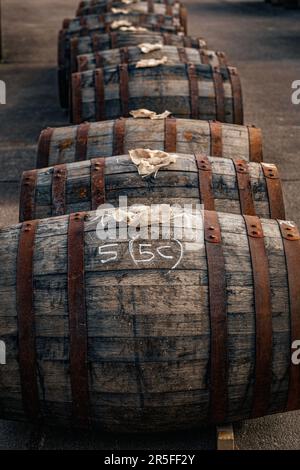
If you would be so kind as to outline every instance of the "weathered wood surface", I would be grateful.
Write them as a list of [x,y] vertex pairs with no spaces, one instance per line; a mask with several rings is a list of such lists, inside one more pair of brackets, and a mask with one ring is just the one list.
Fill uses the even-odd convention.
[[129,13],[131,12],[148,13],[152,13],[162,15],[166,15],[179,17],[181,13],[181,8],[183,11],[183,6],[179,2],[172,5],[166,5],[163,3],[159,3],[143,1],[138,2],[127,5],[121,2],[115,4],[111,2],[99,3],[95,5],[91,6],[79,7],[77,11],[77,16],[84,16],[97,14],[98,15],[112,12],[112,9],[118,9],[126,11]]
[[[160,49],[147,53],[143,53],[139,47],[135,46],[124,49],[113,49],[106,51],[99,51],[95,53],[77,56],[77,71],[82,72],[88,70],[92,70],[104,66],[115,66],[122,63],[136,63],[141,60],[146,59],[161,59],[165,56],[168,60],[168,64],[173,65],[184,62],[196,64],[209,64],[214,67],[219,67],[227,65],[226,57],[224,52],[218,52],[206,49],[205,50],[190,48],[178,48],[174,46],[164,46]],[[124,58],[124,54],[126,54],[126,58]],[[184,60],[182,56],[184,53]]]
[[[116,31],[118,32],[101,34],[94,32],[87,36],[73,38],[70,45],[71,49],[71,71],[73,72],[77,70],[77,65],[76,60],[78,55],[88,54],[106,50],[110,50],[115,48],[124,47],[135,46],[142,43],[149,43],[153,44],[158,43],[165,45],[171,45],[179,47],[190,47],[203,50],[207,48],[207,44],[203,37],[198,38],[189,36],[184,36],[166,33],[162,33],[153,31],[141,32],[131,33],[133,32]],[[62,66],[66,65],[66,59],[64,62],[58,65]]]
[[[88,329],[88,352],[89,384],[93,424],[107,430],[131,432],[179,429],[207,424],[209,413],[210,320],[208,304],[208,274],[205,248],[201,243],[196,251],[184,250],[182,261],[176,269],[170,271],[173,262],[157,256],[151,262],[135,264],[130,255],[127,242],[118,242],[118,260],[102,264],[98,248],[106,243],[95,237],[95,230],[90,221],[96,214],[91,212],[85,223],[85,282]],[[41,405],[46,423],[71,424],[71,393],[69,369],[69,325],[67,291],[67,239],[68,217],[40,221],[36,235],[34,255],[34,306],[39,388]],[[228,319],[228,360],[229,368],[228,391],[229,403],[226,421],[232,422],[250,417],[253,398],[253,378],[255,366],[255,322],[253,276],[244,219],[239,215],[219,214],[226,271]],[[16,308],[16,269],[20,225],[0,230],[0,290],[1,294],[0,317],[0,338],[7,343],[7,366],[1,366],[0,383],[0,417],[6,419],[24,419],[22,402],[18,356],[18,324]],[[290,318],[287,273],[282,241],[277,221],[262,220],[265,244],[268,259],[272,296],[272,383],[268,413],[278,412],[285,408],[289,383],[290,351]],[[177,257],[177,247],[171,242],[171,253]],[[151,243],[151,252],[162,243],[158,241]]]
[[[109,2],[109,0],[81,0],[79,4],[78,8],[84,8],[91,7],[105,4],[106,6]],[[179,2],[177,1],[179,0],[152,0],[154,4],[158,4],[173,5]],[[110,0],[110,2],[113,6],[118,3],[118,6],[124,5],[126,6],[125,2],[121,0]]]
[[175,17],[169,15],[145,14],[137,12],[131,12],[125,15],[121,13],[109,13],[102,15],[88,15],[83,17],[71,19],[65,19],[63,23],[63,30],[67,31],[70,33],[81,33],[83,29],[89,30],[91,29],[98,28],[98,32],[107,32],[111,30],[111,28],[118,30],[118,27],[114,28],[113,23],[117,21],[125,21],[131,23],[132,26],[140,26],[149,27],[155,30],[160,30],[161,27],[167,32],[186,32],[180,22],[179,16]]
[[127,5],[123,1],[117,0],[110,1],[104,0],[106,1],[98,1],[93,3],[89,2],[88,3],[80,4],[76,13],[78,17],[79,16],[93,14],[101,14],[109,12],[114,8],[125,9],[136,11],[147,12],[151,13],[152,12],[160,14],[168,14],[168,12],[174,11],[178,13],[180,7],[182,6],[181,3],[175,0],[161,1],[155,0],[140,2],[133,2]]
[[[96,158],[100,156],[106,157],[113,156],[116,151],[115,146],[122,149],[117,153],[127,153],[130,149],[139,148],[149,148],[155,150],[169,150],[166,146],[166,120],[159,120],[124,118],[124,138],[122,144],[116,135],[116,127],[119,121],[104,121],[89,124],[86,133],[86,140],[82,141],[80,136],[81,126],[72,126],[57,128],[48,128],[42,131],[39,140],[37,160],[37,168],[72,162],[85,159]],[[176,119],[175,151],[181,153],[192,153],[197,152],[205,155],[218,156],[225,158],[238,158],[247,161],[255,161],[259,162],[263,160],[262,136],[261,130],[252,127],[221,123],[217,127],[206,121],[187,119]],[[81,141],[85,147],[84,151],[78,152],[78,146]],[[256,142],[251,138],[253,131],[256,136]]]
[[[242,98],[240,86],[236,87],[236,83],[239,79],[237,72],[232,68],[213,69],[210,65],[194,65],[195,85],[198,97],[195,105],[197,116],[193,116],[192,103],[192,90],[189,78],[189,66],[184,64],[172,65],[162,65],[155,67],[138,68],[133,64],[127,66],[126,76],[127,74],[128,111],[142,108],[146,108],[159,113],[169,110],[175,117],[184,118],[192,118],[213,120],[217,119],[223,122],[239,124],[243,124]],[[127,117],[123,110],[123,103],[120,86],[120,67],[104,67],[102,73],[97,70],[73,74],[71,91],[72,99],[71,121],[76,124],[85,121],[97,121],[117,118],[122,116]],[[97,87],[99,82],[95,78],[100,78],[101,74],[101,90]],[[220,82],[217,87],[215,80],[216,76]],[[232,74],[233,72],[236,80],[233,85]],[[104,93],[104,99],[100,96]]]
[[206,41],[202,38],[198,38],[173,34],[164,31],[164,27],[159,27],[159,31],[151,30],[151,27],[147,26],[148,31],[144,32],[138,32],[122,31],[118,30],[100,34],[98,28],[87,30],[81,30],[82,36],[62,30],[59,35],[58,46],[58,54],[59,76],[61,100],[63,107],[67,106],[69,77],[70,71],[77,71],[77,55],[88,53],[93,53],[100,50],[106,50],[118,47],[125,47],[137,45],[143,42],[154,43],[160,42],[167,45],[184,46],[202,49],[206,49]]
[[[117,207],[121,196],[127,196],[129,204],[152,204],[167,203],[190,204],[205,203],[200,196],[201,185],[199,181],[197,164],[194,155],[173,154],[176,158],[176,162],[159,170],[156,178],[152,177],[142,178],[138,173],[136,165],[132,163],[129,155],[125,155],[107,158],[105,162],[105,200]],[[30,219],[37,219],[82,211],[92,210],[91,181],[91,161],[67,164],[66,168],[67,174],[65,186],[65,212],[57,213],[53,198],[53,167],[37,170],[37,179],[33,209]],[[243,212],[241,208],[236,169],[232,160],[223,158],[209,157],[212,170],[212,187],[216,211],[239,214]],[[253,202],[256,215],[267,218],[271,217],[268,191],[261,164],[257,163],[249,163],[249,177]],[[22,197],[20,202],[21,212],[21,221],[25,220],[22,212],[23,202]],[[206,171],[205,176],[210,178]],[[59,210],[63,210],[60,205]],[[281,218],[285,218],[283,213]]]

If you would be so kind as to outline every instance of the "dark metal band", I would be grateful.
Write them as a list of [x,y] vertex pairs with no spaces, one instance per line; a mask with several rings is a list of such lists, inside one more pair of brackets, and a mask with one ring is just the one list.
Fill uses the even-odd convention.
[[206,54],[204,49],[199,49],[199,52],[201,63],[207,65],[209,64],[209,58],[207,54]]
[[153,14],[154,12],[154,4],[153,0],[147,0],[148,8],[148,12],[149,14]]
[[175,118],[166,118],[165,121],[165,151],[168,152],[176,152],[177,146],[177,122]]
[[183,47],[177,47],[178,57],[179,55],[179,61],[182,63],[187,64],[188,62],[188,57],[186,51],[187,50]]
[[241,84],[239,76],[236,68],[232,67],[227,67],[230,79],[232,92],[233,117],[233,123],[242,125],[244,123],[243,112],[243,102]]
[[77,56],[79,55],[78,48],[79,38],[77,37],[75,37],[71,39],[70,44],[71,65],[71,73],[77,72]]
[[97,158],[91,160],[91,210],[96,210],[100,205],[104,204],[106,199],[105,194],[105,158]]
[[[290,335],[291,347],[294,342],[300,339],[300,283],[299,269],[300,263],[300,236],[298,228],[294,224],[281,221],[278,221],[283,241],[288,279],[290,318],[290,323],[291,333]],[[291,359],[289,374],[289,387],[286,407],[286,411],[292,411],[300,408],[300,365],[294,364]],[[291,357],[293,352],[291,348]]]
[[249,160],[253,162],[257,162],[259,163],[263,161],[262,137],[261,129],[255,128],[257,127],[251,126],[253,127],[248,127],[249,147]]
[[172,45],[171,37],[169,33],[163,33],[163,44],[166,45]]
[[241,214],[247,214],[245,215],[255,216],[256,214],[253,197],[251,181],[249,172],[249,168],[248,163],[241,159],[236,160],[232,160],[235,168],[236,174],[240,205],[241,210]]
[[253,418],[266,415],[269,405],[272,375],[272,316],[270,283],[268,259],[265,247],[264,236],[261,223],[258,217],[245,215],[244,218],[248,237],[252,268],[254,298],[255,314],[256,357],[255,362],[255,378],[253,394],[252,412],[251,415]]
[[192,45],[192,40],[190,36],[184,36],[183,39],[184,47],[190,47],[191,49]]
[[105,102],[104,81],[104,74],[103,69],[97,69],[94,76],[95,78],[95,104],[96,116],[96,120],[99,121],[105,120],[106,116],[105,109]]
[[123,117],[128,117],[129,115],[129,79],[128,68],[127,64],[120,64],[119,67],[119,78],[120,82],[119,86],[119,90],[121,106],[121,112]]
[[[185,36],[187,33],[187,11],[186,7],[185,7],[181,5],[180,8],[179,16],[180,18],[180,24],[182,25],[184,32]],[[172,6],[170,6],[170,12],[169,16],[172,16],[173,12],[172,10]],[[169,14],[167,13],[166,13],[167,15]]]
[[52,216],[60,216],[66,214],[66,191],[67,171],[67,167],[64,163],[63,165],[58,165],[53,168],[52,183]]
[[87,320],[85,296],[85,278],[84,255],[84,213],[70,214],[69,220],[68,235],[68,301],[69,317],[70,339],[70,375],[72,396],[73,414],[74,420],[79,427],[88,427],[90,419],[89,387],[88,382],[88,363]]
[[75,161],[83,161],[87,159],[87,152],[88,136],[90,127],[90,123],[84,123],[80,125],[79,125],[77,129],[76,141],[75,154]]
[[165,15],[168,16],[173,16],[173,8],[171,4],[169,3],[165,3]]
[[76,124],[80,124],[82,120],[82,103],[81,82],[81,74],[79,73],[75,73],[73,74],[72,75],[72,115],[71,113],[72,119],[72,123]]
[[[134,26],[145,24],[147,21],[147,14],[143,13],[139,13],[139,14],[134,23]],[[157,22],[159,23],[161,20],[160,15],[158,15]]]
[[35,217],[35,197],[36,193],[37,173],[38,172],[35,170],[23,172],[21,182],[20,201],[19,218],[20,222],[28,220],[33,220]]
[[[157,26],[157,31],[159,31],[161,27],[165,24],[165,15],[161,14],[157,14],[159,15],[156,15],[156,25],[154,25],[154,27]],[[139,24],[147,24],[147,19],[145,15],[141,15],[140,19]]]
[[214,121],[209,121],[210,131],[210,155],[218,157],[222,157],[223,153],[223,149],[222,130],[222,125],[220,122]]
[[225,263],[222,245],[221,232],[217,213],[213,211],[204,211],[204,229],[208,272],[209,288],[209,304],[210,320],[211,342],[210,385],[210,419],[213,424],[220,424],[225,422],[228,406],[228,352],[227,339],[228,335],[227,326],[227,309],[226,286],[226,274]]
[[223,122],[225,121],[225,93],[224,88],[223,77],[220,69],[216,67],[212,67],[211,69],[215,92],[216,114],[216,120]]
[[129,54],[128,47],[121,47],[119,53],[120,51],[120,64],[128,64],[129,62]]
[[106,13],[110,12],[112,10],[113,4],[113,0],[107,0],[106,9]]
[[88,70],[88,60],[86,56],[87,55],[82,55],[77,57],[77,61],[78,65],[77,64],[77,69],[79,72],[83,72],[87,70]]
[[195,157],[198,170],[199,186],[199,190],[200,200],[203,205],[204,203],[204,209],[210,211],[215,211],[215,205],[213,189],[212,174],[212,170],[210,162],[207,156],[199,155],[201,154],[196,154]]
[[67,18],[66,17],[63,21],[62,26],[63,29],[68,29],[69,25],[70,25],[71,19]]
[[79,18],[79,22],[81,27],[85,27],[88,26],[88,22],[86,16],[82,16]]
[[117,33],[115,32],[109,32],[110,44],[110,48],[112,49],[117,48]]
[[102,55],[101,52],[97,51],[95,53],[95,60],[96,68],[102,68],[104,65],[104,60]]
[[126,120],[121,118],[122,119],[118,119],[114,122],[113,133],[113,155],[120,155],[124,154],[124,150],[125,130]]
[[37,371],[35,321],[33,293],[33,259],[35,238],[38,221],[23,222],[20,232],[18,250],[16,281],[16,286],[18,325],[18,346],[20,375],[23,405],[25,414],[30,421],[37,422],[40,416],[39,389],[38,391]]
[[221,51],[217,51],[216,53],[216,57],[217,56],[219,61],[219,65],[220,67],[225,66],[227,66],[228,62],[227,58],[225,53]]
[[270,213],[270,217],[273,219],[278,219],[285,220],[285,211],[283,195],[281,183],[277,167],[271,164],[261,163],[261,165],[265,179],[267,188]]
[[48,167],[49,163],[49,157],[50,153],[51,141],[53,135],[54,129],[52,128],[47,128],[42,131],[40,135],[38,143],[37,156],[37,168],[44,168]]
[[102,44],[100,40],[100,35],[98,34],[93,34],[92,39],[92,43],[93,51],[94,53],[101,50],[102,48]]
[[198,85],[198,80],[195,65],[193,64],[188,64],[187,67],[188,76],[189,84],[190,99],[191,113],[191,118],[194,119],[198,119],[199,117],[199,111],[198,100],[199,96]]

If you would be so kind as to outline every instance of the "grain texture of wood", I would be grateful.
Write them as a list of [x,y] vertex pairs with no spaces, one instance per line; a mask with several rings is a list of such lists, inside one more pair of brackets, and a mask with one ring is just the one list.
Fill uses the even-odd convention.
[[[127,196],[129,205],[138,203],[145,204],[173,203],[186,204],[203,203],[205,208],[207,202],[203,191],[202,184],[196,159],[194,155],[172,154],[177,161],[159,170],[157,177],[142,178],[138,173],[137,167],[128,155],[122,155],[105,159],[103,180],[101,190],[104,201],[118,207],[119,197]],[[55,171],[59,166],[36,170],[35,180],[36,184],[32,204],[32,210],[25,218],[24,213],[27,185],[21,192],[20,206],[21,210],[21,221],[26,220],[37,219],[60,215],[67,213],[92,210],[94,197],[93,188],[97,191],[99,185],[92,183],[92,162],[98,159],[63,165],[66,176],[62,198],[64,202],[57,205],[55,201],[57,197],[54,188],[56,175]],[[244,186],[240,188],[236,167],[232,160],[218,157],[209,157],[208,161],[212,171],[203,171],[202,176],[206,182],[211,180],[212,193],[216,210],[221,212],[242,213],[270,218],[272,211],[272,207],[264,174],[261,165],[257,163],[251,163],[245,166],[250,187],[250,208],[244,210],[241,199],[245,190]],[[24,172],[22,185],[25,185],[28,172]],[[277,194],[278,198],[282,197],[281,186]],[[279,214],[281,219],[285,218],[284,212]]]
[[91,4],[79,5],[76,13],[78,17],[79,16],[94,14],[101,14],[110,12],[114,9],[120,9],[130,11],[138,11],[144,13],[169,14],[173,14],[173,12],[178,15],[179,11],[183,8],[182,4],[179,2],[170,0],[169,2],[153,0],[140,2],[133,2],[128,5],[121,1],[106,1],[101,1]]
[[[72,59],[71,64],[71,72],[75,72],[77,69],[77,62],[76,60],[78,55],[91,54],[99,51],[110,50],[115,48],[135,46],[142,43],[149,43],[154,44],[159,43],[165,45],[173,45],[179,47],[190,47],[203,50],[207,50],[207,44],[203,37],[198,37],[184,36],[166,33],[156,32],[151,30],[144,32],[132,32],[118,31],[111,33],[100,34],[96,32],[93,32],[87,36],[77,37],[73,38],[70,42],[70,50]],[[64,57],[63,63],[59,63],[59,66],[66,66],[67,57]]]
[[131,47],[118,49],[113,49],[106,51],[99,51],[95,53],[77,56],[77,71],[81,72],[107,66],[115,66],[122,63],[136,63],[141,60],[146,59],[153,59],[160,60],[165,57],[168,59],[168,64],[173,65],[180,63],[209,64],[215,67],[219,67],[227,65],[226,55],[222,52],[218,52],[206,49],[204,50],[200,49],[176,47],[174,46],[164,46],[160,49],[144,54],[139,47]]
[[[117,4],[119,6],[124,5],[122,6],[126,6],[125,2],[121,0],[108,0],[110,1],[104,0],[81,0],[78,7],[80,9],[82,8],[86,8],[104,4],[106,5],[110,2],[113,6]],[[178,0],[152,0],[152,3],[156,4],[175,5],[173,4],[179,3]]]
[[[88,380],[92,425],[111,431],[153,431],[189,428],[209,424],[210,392],[210,360],[211,332],[208,298],[209,285],[205,245],[201,241],[190,246],[190,239],[182,239],[183,252],[181,260],[176,269],[171,269],[180,254],[179,245],[173,239],[175,227],[171,231],[171,240],[152,240],[141,238],[134,241],[130,252],[128,240],[101,240],[95,233],[95,212],[86,215],[84,230],[85,252],[84,260],[88,347]],[[47,423],[69,426],[72,421],[72,400],[69,363],[70,345],[67,281],[67,246],[68,216],[39,221],[36,233],[33,258],[33,290],[39,396],[41,413]],[[219,213],[226,279],[228,363],[228,402],[225,423],[250,418],[253,401],[254,373],[256,360],[255,347],[256,342],[253,277],[249,245],[243,216]],[[0,339],[6,343],[7,357],[6,365],[1,365],[0,384],[0,418],[24,420],[20,376],[18,340],[18,320],[16,306],[16,271],[21,224],[0,230],[0,291],[1,295],[0,318]],[[272,377],[267,414],[281,411],[285,408],[289,386],[291,320],[289,306],[289,294],[285,256],[280,232],[277,221],[264,219],[262,223],[272,296]],[[145,261],[150,256],[139,252],[140,242],[150,244],[146,249],[154,254],[154,259]],[[110,250],[116,251],[116,258],[103,247],[108,243],[116,243]]]
[[133,3],[129,5],[121,4],[117,5],[107,2],[104,4],[98,4],[93,6],[83,7],[78,8],[76,16],[83,16],[92,15],[96,14],[99,15],[107,13],[115,13],[121,11],[125,13],[137,12],[145,14],[150,14],[152,13],[160,15],[166,15],[173,16],[180,19],[181,24],[184,16],[186,19],[186,9],[179,2],[172,5],[166,5],[163,3],[157,3],[144,1],[140,1],[142,2]]
[[[147,31],[141,32],[135,32],[115,30],[99,34],[99,28],[86,29],[82,29],[80,33],[70,33],[65,30],[61,30],[59,34],[58,47],[59,83],[61,91],[63,95],[62,99],[66,100],[68,92],[68,83],[70,71],[76,72],[77,68],[77,55],[95,52],[102,50],[113,49],[117,47],[124,47],[137,45],[143,42],[154,43],[158,42],[168,45],[184,46],[205,49],[206,45],[205,39],[178,35],[166,31],[165,27],[161,26],[155,28],[147,24]],[[66,107],[67,102],[63,105]]]
[[131,12],[125,15],[121,13],[109,13],[102,15],[89,15],[78,18],[64,20],[63,26],[63,30],[67,31],[70,33],[81,33],[83,29],[89,30],[97,28],[99,32],[106,32],[112,30],[117,30],[121,27],[113,25],[115,22],[122,21],[130,23],[130,26],[140,26],[149,27],[155,30],[160,30],[161,27],[167,32],[186,32],[180,22],[179,16],[175,17],[170,15],[146,14],[135,12]]
[[209,65],[180,64],[176,65],[161,65],[154,67],[136,68],[135,64],[114,66],[72,74],[72,83],[71,90],[72,102],[71,119],[73,123],[78,124],[84,121],[98,121],[117,118],[122,116],[127,118],[130,111],[141,108],[146,108],[159,113],[169,110],[176,117],[215,120],[228,123],[243,124],[243,113],[242,96],[239,81],[239,77],[235,68],[230,67],[214,68]]
[[[125,118],[120,120],[98,122],[77,126],[70,126],[58,128],[48,128],[42,131],[39,140],[37,156],[37,168],[41,168],[66,163],[95,158],[101,156],[106,157],[126,153],[131,149],[138,148],[149,148],[155,150],[171,151],[182,153],[200,153],[207,155],[261,162],[263,158],[262,134],[260,129],[249,126],[245,126],[188,119],[171,119],[174,132],[170,138],[167,120],[157,120]],[[255,140],[251,137],[255,134]]]

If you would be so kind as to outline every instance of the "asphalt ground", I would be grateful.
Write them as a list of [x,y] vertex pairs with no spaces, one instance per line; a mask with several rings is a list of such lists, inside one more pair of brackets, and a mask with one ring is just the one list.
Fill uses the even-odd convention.
[[[189,34],[205,37],[211,49],[226,51],[232,65],[238,66],[242,81],[245,109],[245,122],[262,128],[264,136],[264,159],[277,165],[282,176],[287,213],[287,217],[300,224],[300,193],[299,189],[300,173],[300,105],[293,105],[291,101],[291,85],[294,80],[300,80],[300,10],[287,10],[257,1],[221,0],[202,1],[186,0],[189,13]],[[16,0],[3,0],[3,19],[4,62],[0,65],[0,79],[7,83],[7,105],[0,105],[0,227],[18,222],[18,202],[19,182],[22,171],[33,168],[35,163],[36,142],[41,129],[47,126],[59,126],[68,122],[67,117],[60,109],[57,97],[56,74],[56,54],[57,34],[63,18],[73,16],[79,0],[27,0],[23,2]],[[44,429],[43,433],[36,436],[34,430],[27,424],[0,421],[0,449],[25,449],[32,448],[55,449],[100,449],[111,450],[159,449],[164,450],[215,449],[215,433],[213,428],[173,434],[139,435],[113,435],[77,432],[55,429]],[[300,449],[300,412],[293,412],[244,422],[235,426],[235,434],[238,449]]]

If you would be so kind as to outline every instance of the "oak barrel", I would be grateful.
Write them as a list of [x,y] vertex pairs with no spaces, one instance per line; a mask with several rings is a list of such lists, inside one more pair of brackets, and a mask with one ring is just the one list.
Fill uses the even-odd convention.
[[259,217],[284,219],[285,215],[282,188],[277,168],[272,164],[249,163],[242,160],[234,160],[217,157],[207,157],[202,155],[170,154],[176,161],[160,169],[156,176],[142,177],[129,155],[122,155],[106,158],[97,158],[81,162],[71,163],[43,169],[24,172],[22,177],[20,203],[20,221],[44,218],[82,211],[96,210],[100,205],[107,202],[118,206],[120,196],[127,196],[128,204],[191,203],[202,203],[207,210],[259,216]]
[[102,231],[95,235],[96,213],[72,215],[21,224],[0,230],[0,284],[1,294],[0,317],[0,337],[6,344],[6,365],[1,366],[0,385],[0,418],[37,421],[43,419],[49,424],[92,426],[117,432],[160,431],[189,428],[210,423],[224,423],[300,408],[300,380],[299,367],[291,363],[291,344],[300,337],[299,306],[299,292],[300,236],[293,223],[231,214],[205,212],[205,242],[176,241],[171,230],[171,240],[145,240],[141,237],[135,241],[101,240]]
[[[97,28],[99,32],[108,32],[112,30],[117,30],[123,27],[138,26],[152,29],[157,31],[164,30],[171,33],[177,32],[181,32],[187,33],[183,25],[181,25],[179,17],[174,17],[165,15],[149,14],[145,14],[137,12],[131,12],[125,15],[121,13],[109,13],[102,15],[91,15],[70,19],[64,19],[62,29],[70,33],[75,33],[82,34],[83,30],[87,31],[91,29]],[[127,23],[118,25],[118,22]]]
[[78,16],[94,14],[101,14],[110,12],[114,9],[116,10],[118,9],[130,11],[139,11],[144,13],[148,12],[149,13],[164,14],[172,16],[173,12],[177,14],[181,9],[181,14],[186,16],[186,10],[180,2],[174,1],[165,2],[163,1],[149,0],[142,2],[133,2],[127,5],[123,2],[119,1],[111,1],[99,1],[93,4],[89,3],[84,5],[79,5],[76,14]]
[[166,110],[170,111],[175,117],[186,118],[216,120],[230,123],[243,124],[243,110],[241,85],[237,70],[232,67],[213,68],[209,65],[184,64],[172,65],[165,64],[154,67],[137,68],[135,64],[124,64],[114,67],[112,66],[80,73],[73,73],[72,78],[71,94],[72,98],[71,121],[76,124],[86,121],[98,121],[123,117],[128,117],[130,111],[141,108],[146,108],[161,114]]
[[206,121],[187,119],[177,119],[173,118],[161,119],[122,118],[117,120],[104,121],[93,123],[85,123],[78,126],[70,126],[58,128],[47,128],[42,131],[39,138],[37,156],[37,168],[43,168],[48,166],[85,160],[102,156],[106,157],[126,153],[131,149],[142,147],[170,152],[189,153],[200,153],[213,156],[228,158],[236,158],[248,161],[261,162],[263,158],[262,135],[261,130],[253,126],[245,126],[222,123],[214,121]]
[[80,72],[108,66],[116,66],[123,63],[136,63],[142,60],[147,60],[151,59],[162,60],[163,58],[167,58],[168,64],[173,65],[180,63],[209,64],[215,67],[227,66],[227,60],[224,52],[218,52],[206,49],[197,49],[171,46],[167,45],[163,46],[159,44],[156,50],[144,53],[142,52],[141,47],[136,46],[113,49],[106,51],[97,51],[96,53],[77,56],[77,71]]
[[81,32],[83,36],[63,30],[60,31],[58,42],[58,72],[60,99],[62,107],[67,107],[68,101],[68,93],[69,73],[77,71],[77,56],[81,54],[94,53],[103,50],[113,49],[119,47],[125,47],[137,45],[144,42],[151,43],[161,43],[167,45],[174,45],[180,47],[184,46],[202,49],[206,48],[206,43],[203,38],[197,38],[186,36],[182,36],[163,32],[163,28],[159,27],[162,32],[149,30],[141,32],[122,31],[118,30],[100,34],[96,28],[87,31],[83,29]]
[[[101,5],[105,4],[106,5],[110,3],[113,5],[118,4],[118,6],[127,4],[124,1],[120,0],[81,0],[79,4],[78,9],[91,7],[96,6],[100,4]],[[178,3],[178,0],[153,0],[153,3],[156,4],[175,5],[174,4]]]

